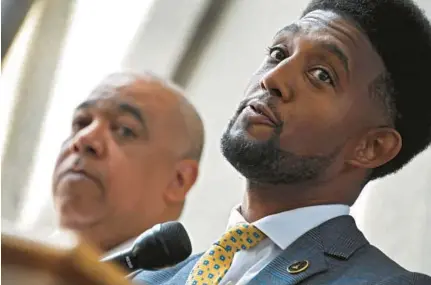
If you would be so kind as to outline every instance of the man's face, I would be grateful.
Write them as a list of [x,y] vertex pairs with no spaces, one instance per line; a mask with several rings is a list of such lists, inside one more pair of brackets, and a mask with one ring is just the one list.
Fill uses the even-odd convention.
[[277,184],[287,184],[304,182],[317,179],[333,166],[343,164],[347,149],[361,134],[376,125],[375,115],[377,111],[369,97],[369,87],[371,82],[384,71],[384,65],[366,37],[359,29],[341,17],[329,11],[314,11],[305,16],[297,22],[279,31],[268,48],[268,53],[259,69],[253,76],[246,91],[245,96],[222,138],[222,151],[231,164],[249,180],[262,183]]
[[77,108],[73,117],[71,133],[64,143],[55,168],[53,180],[53,191],[54,201],[60,217],[60,224],[66,228],[79,229],[105,223],[116,225],[120,228],[128,223],[141,223],[142,227],[150,227],[159,219],[164,207],[163,193],[175,172],[174,168],[176,156],[167,144],[173,139],[166,130],[167,125],[175,128],[175,122],[169,121],[173,97],[157,83],[131,83],[129,84],[102,84]]

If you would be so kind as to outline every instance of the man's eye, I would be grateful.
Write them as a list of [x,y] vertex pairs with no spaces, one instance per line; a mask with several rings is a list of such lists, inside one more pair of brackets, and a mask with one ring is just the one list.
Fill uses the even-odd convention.
[[91,124],[91,118],[79,117],[77,118],[75,118],[72,122],[72,130],[76,132],[86,127]]
[[127,127],[123,126],[119,126],[117,132],[118,130],[119,135],[123,137],[132,138],[136,137],[136,136],[135,132],[131,129]]
[[281,61],[285,59],[286,57],[286,55],[283,49],[279,47],[270,47],[268,48],[267,49],[267,54],[273,59],[277,61]]
[[332,86],[334,86],[334,81],[331,76],[329,72],[322,68],[317,68],[313,69],[309,72],[311,76],[312,76],[316,79]]

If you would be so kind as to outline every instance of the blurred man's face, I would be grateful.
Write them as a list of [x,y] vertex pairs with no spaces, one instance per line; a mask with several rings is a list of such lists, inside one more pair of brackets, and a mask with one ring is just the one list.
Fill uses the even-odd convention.
[[233,166],[251,181],[273,184],[287,184],[307,182],[318,178],[337,161],[339,168],[344,162],[344,157],[349,155],[347,146],[354,150],[356,141],[364,132],[379,125],[377,111],[370,99],[369,92],[370,83],[385,70],[382,61],[371,45],[367,37],[356,27],[340,16],[328,11],[313,11],[295,23],[279,31],[268,48],[268,53],[260,67],[251,79],[242,102],[222,138],[222,147],[223,153]]
[[174,169],[176,156],[167,145],[172,139],[165,126],[176,128],[175,122],[167,121],[174,96],[165,96],[167,91],[158,84],[153,83],[139,84],[132,84],[118,88],[114,85],[101,85],[76,109],[71,126],[71,133],[64,143],[55,168],[53,180],[53,193],[55,205],[59,213],[61,226],[71,229],[81,229],[105,223],[119,229],[127,227],[127,223],[140,223],[143,228],[149,227],[158,222],[166,205],[163,196],[164,192],[175,173]]

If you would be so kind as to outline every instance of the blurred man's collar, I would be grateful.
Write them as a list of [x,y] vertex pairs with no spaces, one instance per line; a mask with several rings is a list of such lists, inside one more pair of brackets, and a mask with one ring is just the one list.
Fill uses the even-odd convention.
[[[70,231],[66,230],[57,230],[46,239],[46,241],[52,244],[67,247],[65,246],[72,247],[72,245],[76,245],[78,239],[74,233]],[[102,254],[101,258],[105,258],[106,257],[124,250],[131,246],[136,238],[137,237],[134,237],[124,242],[113,248],[105,253]]]

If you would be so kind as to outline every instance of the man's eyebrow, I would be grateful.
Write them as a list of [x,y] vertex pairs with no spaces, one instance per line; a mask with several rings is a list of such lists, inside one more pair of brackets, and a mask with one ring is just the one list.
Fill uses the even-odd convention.
[[[140,109],[130,104],[123,102],[119,102],[121,103],[116,104],[117,107],[120,112],[121,113],[125,113],[129,114],[139,121],[142,126],[146,129],[147,128],[146,123]],[[76,112],[77,110],[86,109],[95,106],[97,102],[97,100],[88,100],[83,102],[76,108]]]
[[279,31],[278,31],[274,37],[274,38],[278,36],[283,33],[288,32],[294,34],[298,33],[301,29],[299,25],[295,23],[293,23],[285,27]]
[[85,101],[78,105],[75,109],[75,111],[77,111],[81,109],[86,109],[91,107],[95,105],[96,103],[96,101],[94,100],[88,100],[86,101]]
[[318,44],[318,47],[320,47],[324,49],[338,58],[342,63],[345,70],[348,75],[349,73],[349,60],[348,58],[342,50],[335,44],[333,43],[323,42]]
[[[323,42],[318,44],[318,46],[333,54],[335,56],[341,61],[345,70],[348,75],[349,73],[349,60],[348,58],[342,50],[336,44],[328,42]],[[291,32],[289,33],[295,34],[301,31],[301,25],[300,27],[297,23],[293,23],[289,25],[278,31],[274,37],[275,38],[280,35],[286,32]]]
[[124,103],[118,103],[118,109],[123,113],[127,113],[134,117],[134,118],[140,122],[142,126],[146,128],[146,124],[142,114],[139,108],[136,107],[127,103],[122,102]]

